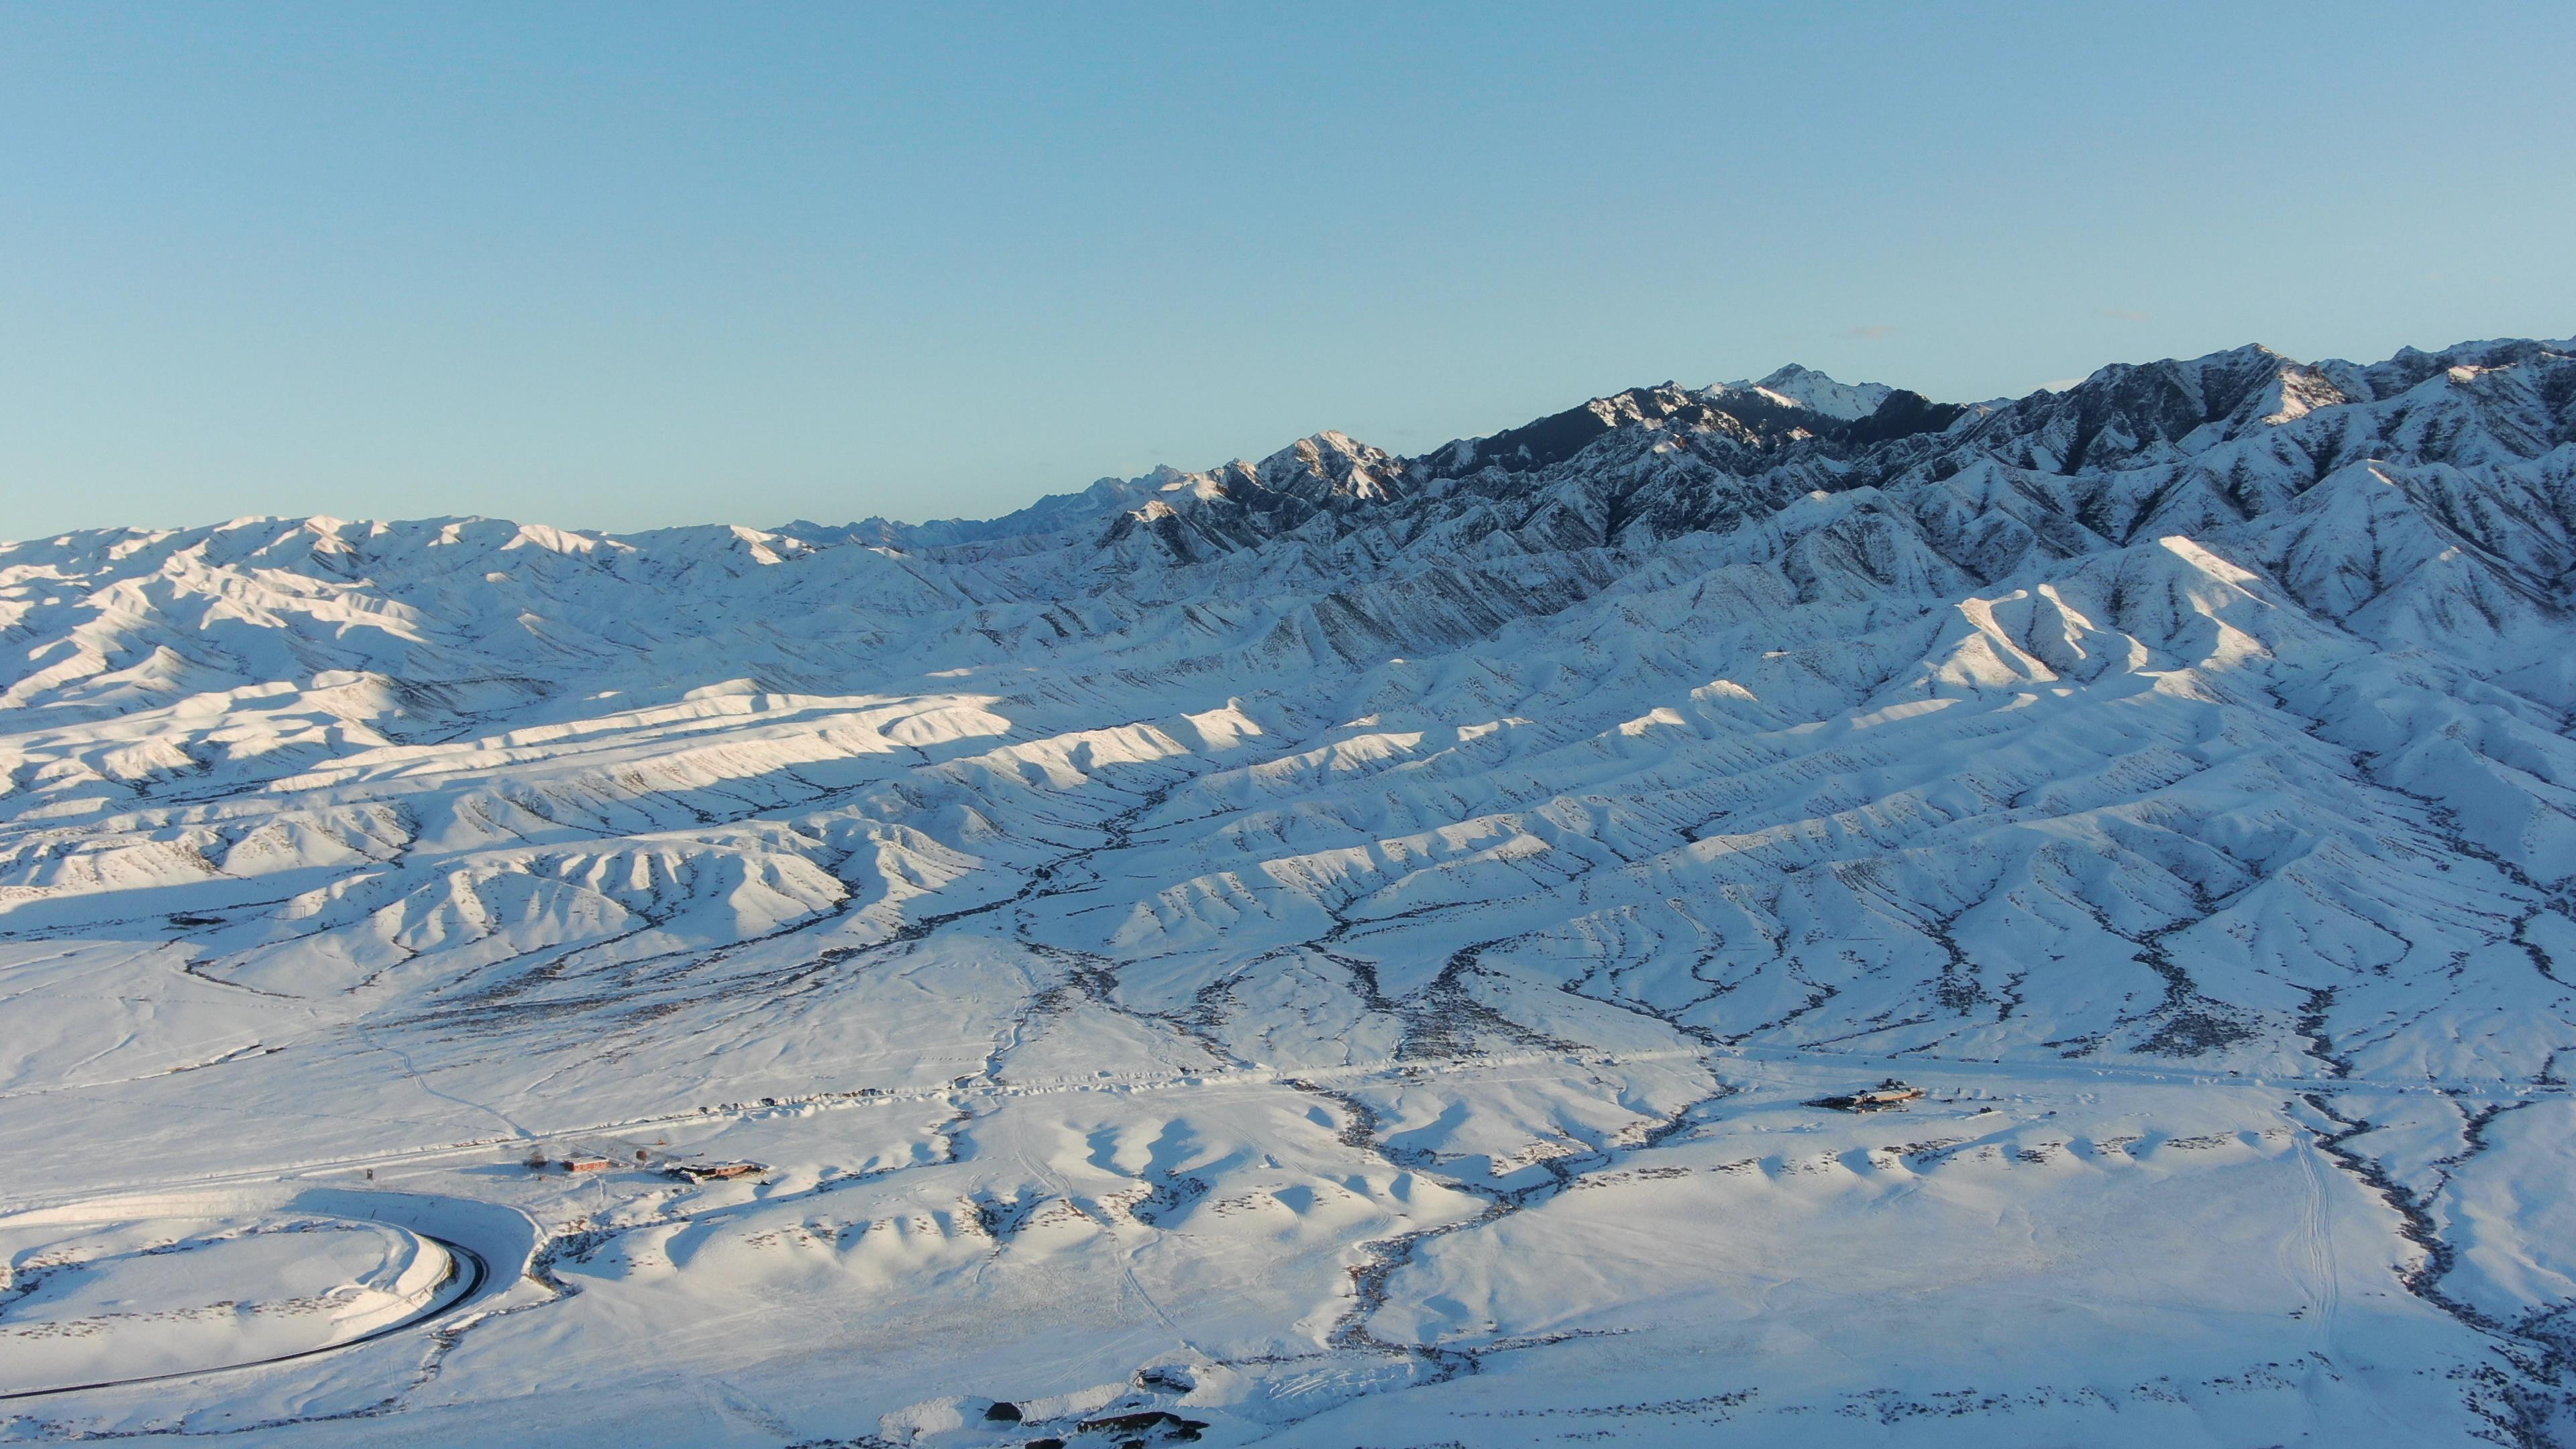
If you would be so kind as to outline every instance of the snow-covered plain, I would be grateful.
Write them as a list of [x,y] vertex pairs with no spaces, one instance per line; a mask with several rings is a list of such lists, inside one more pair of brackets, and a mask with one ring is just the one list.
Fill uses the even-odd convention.
[[[0,544],[0,1441],[213,1434],[235,1443],[1559,1445],[2576,1444],[2576,1116],[2559,1060],[2575,1044],[2576,344],[2513,341],[2307,365],[2258,349],[2102,371],[2070,391],[1962,408],[1792,368],[1733,388],[1646,388],[1411,459],[1326,432],[1259,462],[1105,482],[997,521],[598,534],[496,521],[265,521]],[[1930,1095],[1858,1117],[1807,1104],[1897,1074]],[[28,1395],[106,1363],[148,1383]],[[765,1171],[695,1182],[661,1169],[726,1160]],[[358,1337],[262,1367],[188,1371]]]

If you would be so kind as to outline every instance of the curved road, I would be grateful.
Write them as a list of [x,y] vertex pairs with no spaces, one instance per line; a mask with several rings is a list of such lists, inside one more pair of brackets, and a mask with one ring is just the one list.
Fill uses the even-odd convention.
[[444,1318],[475,1300],[489,1279],[489,1266],[479,1253],[452,1242],[423,1233],[418,1236],[444,1249],[451,1257],[450,1277],[442,1281],[442,1287],[462,1274],[467,1275],[465,1286],[451,1297],[418,1313],[347,1340],[290,1353],[240,1363],[141,1376],[43,1388],[0,1392],[0,1402],[189,1378],[284,1363],[347,1349]]

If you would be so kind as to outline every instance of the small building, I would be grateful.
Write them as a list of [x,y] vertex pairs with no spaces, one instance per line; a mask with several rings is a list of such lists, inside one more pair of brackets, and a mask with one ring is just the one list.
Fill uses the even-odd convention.
[[1925,1090],[1890,1077],[1876,1086],[1846,1095],[1825,1097],[1816,1100],[1813,1105],[1847,1111],[1862,1112],[1891,1107],[1926,1096]]
[[610,1159],[602,1156],[581,1154],[567,1158],[564,1164],[567,1171],[574,1173],[585,1173],[606,1171],[613,1165]]

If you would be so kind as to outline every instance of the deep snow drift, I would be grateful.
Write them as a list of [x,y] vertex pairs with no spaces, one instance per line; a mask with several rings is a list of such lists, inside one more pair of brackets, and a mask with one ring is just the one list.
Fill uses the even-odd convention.
[[[2241,351],[2099,372],[2071,391],[1964,407],[1793,368],[1723,388],[1648,387],[1409,459],[1325,432],[1258,462],[1104,482],[995,521],[589,534],[495,521],[265,521],[0,544],[0,1438],[223,1433],[231,1443],[1110,1444],[2467,1444],[2576,1444],[2576,1112],[2560,1073],[2575,1038],[2576,343],[2503,341],[2361,365]],[[1862,1116],[1810,1104],[1894,1074],[1929,1095]],[[8,1398],[104,1361],[178,1378]],[[442,1243],[494,1270],[467,1292]],[[360,1338],[262,1367],[185,1371]]]

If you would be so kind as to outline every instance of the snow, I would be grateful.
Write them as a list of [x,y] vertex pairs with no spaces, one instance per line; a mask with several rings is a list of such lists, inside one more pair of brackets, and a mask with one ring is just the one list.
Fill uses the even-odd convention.
[[0,1224],[0,1246],[9,1253],[11,1302],[0,1332],[0,1395],[254,1363],[343,1343],[418,1315],[450,1290],[455,1265],[446,1248],[389,1224],[298,1216],[157,1218],[33,1213]]
[[[1792,368],[1732,389],[1645,388],[1411,459],[1326,431],[1256,461],[1100,484],[997,521],[583,533],[495,520],[266,520],[0,544],[0,1345],[0,1440],[220,1431],[236,1443],[1113,1444],[1389,1444],[2567,1443],[2569,1047],[2576,1046],[2576,754],[2564,582],[2576,564],[2576,346],[2506,339],[2362,364],[2237,351],[2100,370],[2076,386],[1876,430],[1890,392]],[[1811,1104],[1896,1075],[1928,1093],[1859,1117]],[[766,1171],[695,1183],[663,1169],[721,1160]],[[605,1172],[532,1171],[530,1157],[603,1156]]]

